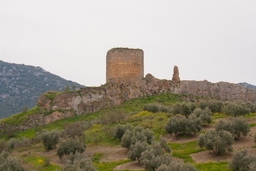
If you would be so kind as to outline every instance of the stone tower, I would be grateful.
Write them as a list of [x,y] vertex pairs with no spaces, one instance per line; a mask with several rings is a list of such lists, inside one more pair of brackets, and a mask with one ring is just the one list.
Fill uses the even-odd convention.
[[107,52],[106,61],[106,81],[107,83],[114,82],[130,82],[138,80],[143,78],[144,76],[144,55],[143,50],[139,49],[119,48],[113,48]]
[[178,67],[176,66],[174,66],[173,73],[172,82],[175,83],[179,83],[180,82],[179,71]]

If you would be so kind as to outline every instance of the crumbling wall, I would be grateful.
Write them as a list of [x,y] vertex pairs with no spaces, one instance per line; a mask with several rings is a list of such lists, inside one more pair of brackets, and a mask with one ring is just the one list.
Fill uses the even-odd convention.
[[144,76],[144,55],[143,50],[139,49],[119,48],[113,48],[107,52],[106,61],[106,81],[107,83],[120,82],[131,82],[133,81],[142,79]]

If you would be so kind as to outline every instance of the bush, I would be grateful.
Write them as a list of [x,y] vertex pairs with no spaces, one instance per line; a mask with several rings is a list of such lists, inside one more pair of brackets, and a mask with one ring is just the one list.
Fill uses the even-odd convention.
[[129,150],[127,155],[129,159],[131,159],[133,161],[137,160],[140,164],[140,159],[142,152],[144,152],[145,151],[147,147],[147,143],[145,142],[141,142],[139,141],[134,144],[132,144]]
[[148,104],[144,105],[143,110],[148,111],[154,113],[161,112],[165,112],[166,114],[169,110],[169,108],[160,104],[154,103],[152,104]]
[[181,114],[185,116],[187,119],[189,115],[193,112],[196,107],[197,106],[193,103],[189,102],[190,103],[186,102],[182,102],[181,104],[180,113]]
[[7,152],[3,151],[0,155],[0,170],[3,171],[24,171],[24,170],[19,161],[20,160],[15,159],[17,158],[11,157],[9,156]]
[[28,146],[32,143],[31,139],[25,138],[20,139],[14,138],[9,139],[6,143],[6,150],[10,150],[14,148],[25,147],[23,146]]
[[84,132],[85,131],[84,126],[82,122],[77,122],[67,125],[66,126],[64,130],[65,130],[65,135],[70,138],[80,138],[82,141],[85,137]]
[[234,171],[247,171],[252,169],[256,169],[256,158],[248,154],[248,151],[245,149],[241,149],[243,150],[236,151],[234,154],[232,158],[229,162],[229,168],[233,170]]
[[197,108],[193,111],[193,113],[196,117],[200,118],[203,123],[208,123],[208,124],[212,122],[212,114],[211,110],[207,107],[205,109]]
[[235,117],[248,114],[250,113],[250,110],[246,107],[239,103],[238,103],[231,102],[227,103],[223,106],[222,111],[224,114],[229,115]]
[[6,148],[6,142],[4,140],[0,140],[0,152],[1,154],[3,150],[4,151]]
[[215,128],[217,131],[224,130],[225,130],[231,133],[235,139],[239,139],[241,135],[245,136],[249,133],[250,129],[249,123],[243,118],[239,117],[240,118],[232,118],[228,120],[220,120],[215,124]]
[[234,140],[230,132],[222,130],[220,131],[218,131],[214,129],[209,129],[211,130],[207,130],[205,134],[200,134],[198,141],[198,146],[199,144],[200,148],[204,147],[209,150],[213,151],[216,155],[220,155],[226,152],[226,151],[230,152],[233,150],[232,147]]
[[194,115],[190,115],[189,118],[187,118],[183,116],[177,116],[170,118],[165,127],[166,131],[171,134],[173,134],[173,132],[176,136],[191,135],[192,133],[195,134],[201,130],[202,124],[201,119],[198,118]]
[[149,144],[151,144],[153,136],[153,132],[148,129],[143,129],[142,127],[136,126],[134,130],[130,131],[131,130],[127,129],[121,139],[121,146],[127,148],[131,148],[129,147],[137,142],[145,142]]
[[148,147],[141,155],[140,162],[146,170],[150,170],[154,171],[157,168],[163,163],[168,164],[172,161],[172,156],[168,154],[164,155],[164,150],[161,145],[160,143],[155,143]]
[[61,142],[57,151],[57,153],[60,159],[65,155],[68,155],[72,153],[74,154],[77,153],[81,153],[85,151],[85,147],[87,147],[81,142],[77,139],[68,139],[68,140]]
[[106,113],[99,118],[101,124],[105,125],[112,124],[116,124],[122,122],[120,121],[124,121],[127,116],[127,114],[120,110],[111,110],[111,112]]
[[170,113],[175,114],[180,114],[181,112],[180,113],[181,109],[181,104],[179,103],[175,103],[172,107],[171,111],[173,111]]
[[123,134],[124,136],[125,131],[128,130],[132,130],[132,125],[130,125],[129,123],[125,125],[121,125],[119,124],[115,127],[114,132],[114,138],[120,139],[121,141]]
[[174,161],[172,162],[168,165],[164,164],[160,165],[156,170],[157,171],[196,171],[196,168],[192,165],[187,163],[177,162]]
[[78,171],[82,170],[91,171],[96,171],[90,158],[88,157],[84,154],[78,153],[74,153],[76,154],[70,153],[72,154],[69,154],[65,161],[65,164],[64,168],[60,169],[63,171]]
[[52,149],[58,144],[59,140],[59,132],[55,130],[51,130],[53,131],[48,131],[42,132],[41,136],[41,140],[46,150],[48,151]]

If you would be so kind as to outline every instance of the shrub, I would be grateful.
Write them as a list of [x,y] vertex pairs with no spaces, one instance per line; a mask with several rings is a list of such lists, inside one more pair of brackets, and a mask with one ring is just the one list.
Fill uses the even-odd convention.
[[1,154],[3,150],[4,151],[6,148],[6,142],[4,140],[0,140],[0,152]]
[[84,154],[78,153],[74,153],[76,154],[70,153],[72,154],[69,154],[65,161],[65,165],[64,168],[60,169],[63,171],[78,171],[82,170],[91,171],[96,171],[90,158]]
[[77,122],[67,125],[66,126],[64,130],[65,130],[65,135],[70,138],[75,138],[75,137],[79,138],[83,140],[85,138],[84,131],[84,126],[82,122]]
[[256,169],[255,165],[256,163],[256,158],[248,154],[248,151],[245,149],[241,149],[243,150],[236,151],[233,156],[231,160],[229,162],[229,168],[233,170],[234,171],[245,171],[253,169]]
[[193,113],[196,117],[200,118],[203,123],[208,123],[208,124],[212,122],[212,114],[211,110],[207,107],[205,109],[197,108],[193,111]]
[[159,104],[146,104],[145,106],[144,104],[143,110],[155,113],[159,112],[160,110]]
[[57,153],[60,159],[65,155],[68,155],[72,153],[75,154],[76,152],[81,153],[85,151],[85,145],[77,139],[68,139],[68,140],[61,142],[57,151]]
[[149,144],[151,144],[153,136],[153,132],[148,129],[144,129],[141,127],[138,126],[133,129],[135,130],[129,131],[131,130],[127,129],[121,139],[121,146],[123,147],[130,148],[131,145],[136,143],[137,142],[145,142]]
[[227,103],[223,106],[222,111],[224,114],[236,117],[239,116],[247,114],[251,113],[250,112],[250,110],[248,108],[244,106],[239,103],[238,103],[231,102]]
[[9,156],[7,152],[3,151],[0,155],[0,170],[3,171],[24,171],[24,170],[19,161],[20,160],[15,159],[17,158],[11,157]]
[[51,130],[53,131],[48,131],[42,132],[41,136],[41,140],[46,150],[48,151],[52,149],[58,144],[59,140],[59,132],[55,130]]
[[172,161],[172,156],[170,154],[162,155],[164,154],[164,150],[161,145],[160,143],[156,143],[151,145],[143,152],[142,152],[140,160],[141,163],[145,169],[146,170],[150,170],[154,171],[157,168],[163,163],[168,164]]
[[148,104],[144,105],[143,110],[148,111],[154,113],[161,112],[165,112],[166,114],[169,110],[169,108],[163,105],[155,103],[151,104]]
[[192,133],[195,134],[201,130],[202,124],[201,120],[194,115],[190,115],[189,118],[187,118],[183,116],[177,116],[170,118],[165,127],[166,131],[171,134],[173,134],[173,132],[176,136],[191,135]]
[[139,141],[134,144],[132,144],[129,150],[127,155],[129,159],[134,160],[132,161],[138,160],[139,164],[140,163],[140,159],[142,152],[144,152],[145,151],[147,147],[147,143],[145,142],[141,142]]
[[106,113],[99,118],[101,124],[107,125],[110,124],[116,124],[122,122],[120,121],[124,121],[127,116],[127,114],[120,110],[111,110],[111,112]]
[[188,117],[191,113],[192,113],[195,108],[196,107],[194,103],[188,102],[190,103],[184,102],[182,102],[181,105],[180,114],[184,115],[187,119]]
[[196,171],[196,168],[192,165],[187,163],[177,162],[174,161],[172,162],[168,165],[164,164],[160,165],[156,170],[157,171]]
[[234,141],[234,140],[230,132],[224,130],[218,131],[214,129],[209,129],[211,130],[207,130],[205,134],[200,134],[198,141],[198,146],[199,144],[200,148],[204,147],[209,150],[213,151],[216,155],[220,155],[226,152],[226,151],[231,152],[232,150],[232,145]]
[[20,139],[14,138],[9,139],[6,143],[6,150],[10,150],[14,148],[25,147],[23,146],[28,146],[32,143],[31,139],[25,138]]
[[129,123],[125,125],[121,125],[119,124],[115,127],[114,132],[114,138],[120,139],[121,141],[123,134],[124,136],[125,131],[128,130],[132,130],[132,125],[130,125]]
[[211,111],[212,112],[214,113],[219,112],[219,114],[222,110],[223,104],[223,102],[216,100],[210,100],[208,103],[208,107]]
[[180,114],[181,112],[180,113],[181,109],[181,104],[179,103],[175,103],[172,107],[171,112],[172,110],[172,114]]
[[240,118],[232,118],[228,120],[220,120],[215,124],[215,128],[217,131],[224,130],[228,131],[229,132],[233,135],[235,139],[239,139],[241,135],[245,136],[249,133],[250,129],[249,123],[243,118],[239,117]]

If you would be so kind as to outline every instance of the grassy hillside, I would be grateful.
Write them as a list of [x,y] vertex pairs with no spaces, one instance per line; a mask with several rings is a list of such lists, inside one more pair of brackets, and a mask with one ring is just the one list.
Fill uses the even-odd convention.
[[[161,95],[145,97],[128,101],[118,106],[100,110],[100,111],[84,115],[75,116],[53,122],[47,125],[40,126],[35,128],[22,131],[17,131],[12,134],[12,138],[8,137],[8,132],[2,133],[0,143],[0,152],[4,149],[8,150],[11,156],[19,159],[23,168],[29,171],[35,170],[44,171],[50,171],[61,170],[67,163],[66,157],[60,159],[57,152],[60,147],[62,142],[77,134],[73,139],[79,139],[86,147],[84,152],[92,161],[93,166],[98,170],[102,171],[119,170],[145,170],[138,163],[138,161],[132,162],[127,156],[129,149],[121,147],[121,139],[114,138],[115,130],[118,124],[124,125],[129,123],[133,127],[140,126],[153,132],[153,141],[158,143],[163,136],[167,141],[167,146],[171,149],[171,153],[174,161],[182,161],[186,163],[191,163],[198,170],[203,171],[230,170],[228,167],[228,158],[231,158],[233,153],[226,153],[220,156],[216,156],[205,148],[201,148],[197,145],[199,133],[205,133],[208,129],[213,128],[218,120],[232,117],[220,112],[213,112],[211,116],[213,120],[208,124],[204,124],[200,132],[195,134],[178,136],[172,135],[166,132],[165,126],[170,118],[181,115],[179,114],[174,114],[174,107],[176,103],[183,102],[183,99],[187,99],[186,96],[167,94],[161,94]],[[256,131],[255,127],[256,123],[256,113],[250,112],[242,116],[250,125],[250,131],[246,137],[243,136],[233,144],[235,150],[245,147],[255,151],[254,148],[253,136]],[[49,150],[45,148],[39,135],[52,130],[58,132],[61,138],[56,146]],[[22,123],[22,119],[38,111],[36,107],[25,112],[14,115],[8,118],[0,120],[0,124],[18,124]],[[81,127],[83,134],[78,136]],[[200,106],[200,103],[192,103],[196,106]]]

